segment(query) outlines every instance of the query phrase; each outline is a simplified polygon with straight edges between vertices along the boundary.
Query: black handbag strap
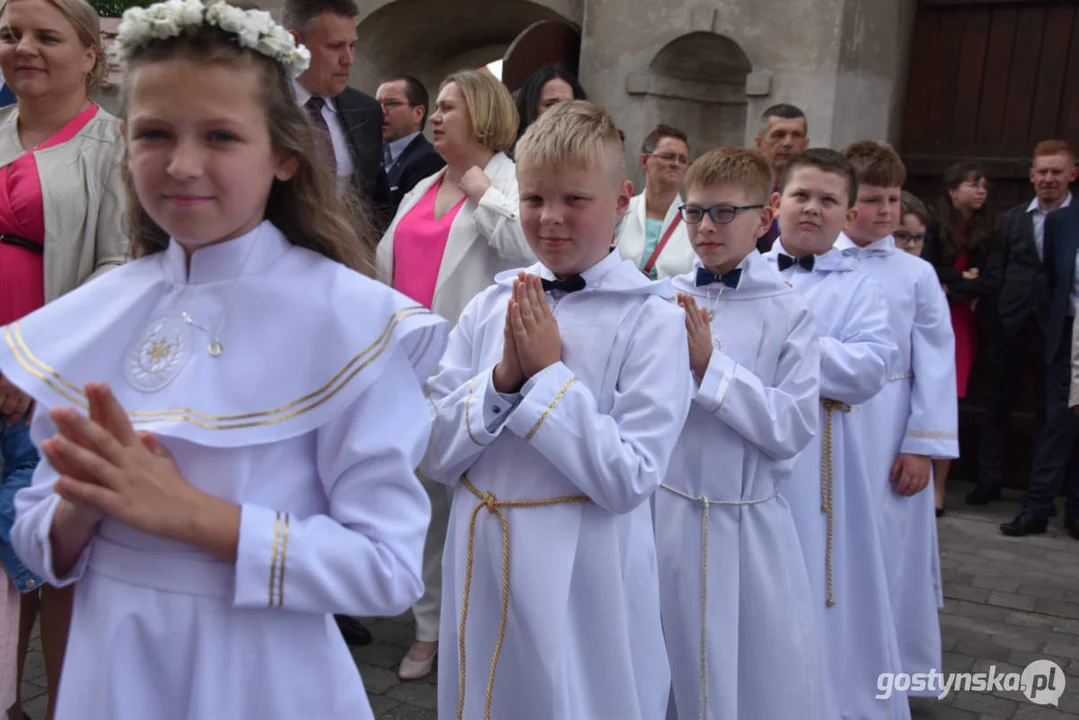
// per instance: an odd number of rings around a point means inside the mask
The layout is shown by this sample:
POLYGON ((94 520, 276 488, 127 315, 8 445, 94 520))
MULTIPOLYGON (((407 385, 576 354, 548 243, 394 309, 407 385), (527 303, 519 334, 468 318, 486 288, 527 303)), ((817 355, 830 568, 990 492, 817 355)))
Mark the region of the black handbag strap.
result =
POLYGON ((0 234, 0 243, 13 246, 19 247, 39 255, 43 254, 44 249, 42 244, 20 237, 7 234, 0 234))

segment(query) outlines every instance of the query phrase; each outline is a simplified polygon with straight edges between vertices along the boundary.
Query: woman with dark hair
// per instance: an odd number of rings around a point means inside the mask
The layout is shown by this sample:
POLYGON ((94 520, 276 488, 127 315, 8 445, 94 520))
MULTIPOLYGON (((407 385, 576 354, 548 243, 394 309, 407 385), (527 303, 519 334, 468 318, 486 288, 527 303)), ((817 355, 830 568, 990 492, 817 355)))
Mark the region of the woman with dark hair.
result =
POLYGON ((540 68, 528 78, 515 95, 520 122, 517 134, 518 140, 537 118, 557 103, 570 100, 587 100, 586 94, 574 75, 559 64, 540 68))
MULTIPOLYGON (((934 266, 948 298, 956 344, 956 368, 958 397, 964 398, 979 342, 979 323, 991 325, 996 315, 994 305, 1003 277, 1003 259, 999 218, 996 212, 987 206, 988 180, 981 165, 970 162, 960 162, 946 169, 942 178, 945 191, 937 203, 932 224, 927 236, 922 256, 934 266)), ((938 460, 933 462, 937 515, 943 515, 944 493, 950 460, 938 460)))

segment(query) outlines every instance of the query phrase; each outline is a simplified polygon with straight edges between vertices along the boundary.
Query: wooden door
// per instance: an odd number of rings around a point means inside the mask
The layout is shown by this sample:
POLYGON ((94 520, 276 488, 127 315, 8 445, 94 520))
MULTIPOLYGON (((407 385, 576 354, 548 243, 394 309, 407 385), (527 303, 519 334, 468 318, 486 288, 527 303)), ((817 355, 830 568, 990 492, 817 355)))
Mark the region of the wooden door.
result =
POLYGON ((900 149, 910 173, 909 189, 924 198, 933 200, 941 193, 940 178, 944 169, 959 160, 974 159, 985 165, 993 184, 989 202, 1002 209, 1033 197, 1027 174, 1033 146, 1043 139, 1064 139, 1079 149, 1079 8, 1073 0, 920 0, 912 38, 900 149))
POLYGON ((535 71, 547 65, 560 64, 573 74, 578 76, 581 39, 579 30, 573 25, 555 20, 546 20, 532 24, 518 35, 503 56, 502 80, 511 92, 516 92, 535 71))

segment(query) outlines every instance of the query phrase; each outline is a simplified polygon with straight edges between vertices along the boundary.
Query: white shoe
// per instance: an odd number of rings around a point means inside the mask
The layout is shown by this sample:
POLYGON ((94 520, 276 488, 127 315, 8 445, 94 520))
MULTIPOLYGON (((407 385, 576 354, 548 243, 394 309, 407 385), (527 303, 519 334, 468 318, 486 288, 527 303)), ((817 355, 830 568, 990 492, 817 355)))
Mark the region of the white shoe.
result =
POLYGON ((437 650, 430 657, 424 660, 413 660, 407 654, 401 661, 398 671, 398 677, 404 681, 422 679, 431 673, 437 654, 437 650))

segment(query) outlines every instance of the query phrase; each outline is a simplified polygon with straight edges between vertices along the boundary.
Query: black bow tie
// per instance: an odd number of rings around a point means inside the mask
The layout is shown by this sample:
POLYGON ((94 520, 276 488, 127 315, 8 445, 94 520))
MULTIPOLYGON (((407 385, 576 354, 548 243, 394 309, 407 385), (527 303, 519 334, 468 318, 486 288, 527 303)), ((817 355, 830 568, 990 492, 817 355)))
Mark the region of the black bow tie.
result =
POLYGON ((737 268, 721 275, 717 275, 704 267, 698 268, 695 283, 697 287, 705 286, 714 283, 719 282, 732 289, 736 289, 739 283, 742 272, 742 268, 737 268))
POLYGON ((579 275, 573 275, 562 279, 550 280, 546 279, 542 279, 542 287, 545 292, 555 290, 559 290, 568 293, 576 292, 585 288, 586 282, 584 278, 579 275))
POLYGON ((812 271, 815 263, 815 255, 807 255, 797 258, 781 253, 778 256, 778 266, 781 271, 785 270, 796 264, 807 271, 812 271))

